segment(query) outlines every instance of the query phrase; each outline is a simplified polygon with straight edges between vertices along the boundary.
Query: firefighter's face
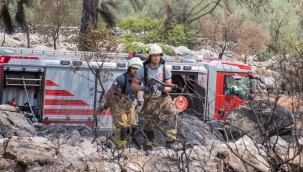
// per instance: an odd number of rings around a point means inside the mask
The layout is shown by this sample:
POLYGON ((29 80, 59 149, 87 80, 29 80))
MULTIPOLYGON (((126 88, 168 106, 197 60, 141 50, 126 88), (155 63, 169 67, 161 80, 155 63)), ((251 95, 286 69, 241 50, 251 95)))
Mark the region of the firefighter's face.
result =
POLYGON ((134 76, 135 75, 137 70, 139 69, 131 67, 130 68, 130 74, 133 78, 134 76))
POLYGON ((150 59, 151 57, 151 63, 158 64, 160 63, 161 58, 161 54, 151 54, 150 59))

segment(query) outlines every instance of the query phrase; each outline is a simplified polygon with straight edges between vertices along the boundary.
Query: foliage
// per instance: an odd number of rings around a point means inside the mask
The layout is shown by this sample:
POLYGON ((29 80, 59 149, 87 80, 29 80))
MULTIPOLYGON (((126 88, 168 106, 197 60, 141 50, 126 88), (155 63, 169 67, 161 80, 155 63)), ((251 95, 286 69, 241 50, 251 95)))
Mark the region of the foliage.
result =
POLYGON ((81 47, 93 52, 101 52, 105 53, 112 52, 117 52, 118 42, 116 39, 116 38, 109 34, 107 30, 105 29, 97 29, 95 30, 90 30, 90 32, 87 32, 83 34, 80 34, 79 39, 82 39, 83 41, 79 43, 78 47, 81 47))
POLYGON ((124 44, 124 46, 125 46, 123 51, 121 52, 125 53, 132 52, 142 50, 146 49, 144 48, 146 47, 142 47, 135 43, 128 43, 130 42, 124 44))
POLYGON ((258 61, 262 61, 260 62, 265 61, 266 61, 270 59, 272 56, 272 54, 270 52, 266 51, 264 52, 258 53, 257 56, 258 61))
POLYGON ((130 43, 135 42, 135 36, 131 34, 127 34, 125 35, 120 38, 119 39, 120 42, 126 44, 126 43, 130 43))
POLYGON ((123 18, 119 20, 117 26, 126 30, 129 30, 133 32, 149 31, 157 29, 158 27, 162 25, 163 21, 162 20, 158 20, 156 19, 152 20, 152 19, 148 17, 138 20, 132 17, 126 17, 128 18, 123 18))
MULTIPOLYGON (((145 43, 155 43, 155 42, 177 46, 184 45, 189 47, 190 48, 192 47, 194 43, 194 39, 193 32, 188 31, 186 26, 182 24, 179 24, 173 23, 173 27, 174 26, 172 30, 165 30, 164 25, 164 20, 161 20, 146 18, 140 20, 136 20, 133 18, 129 17, 124 19, 119 20, 118 25, 121 28, 126 30, 130 30, 132 32, 141 32, 143 31, 147 33, 138 37, 134 40, 145 43)), ((126 39, 124 35, 120 40, 123 41, 126 39)))
POLYGON ((176 54, 172 48, 166 45, 160 44, 159 44, 162 49, 164 54, 167 55, 171 56, 175 56, 176 54))
POLYGON ((117 14, 119 18, 122 18, 130 16, 138 19, 142 18, 149 17, 153 19, 162 19, 165 14, 165 9, 163 5, 163 1, 161 0, 131 0, 127 1, 123 0, 115 0, 118 5, 119 13, 117 14))
POLYGON ((144 48, 139 46, 138 44, 132 42, 135 42, 135 36, 132 34, 127 34, 125 35, 120 38, 119 37, 119 42, 124 44, 124 48, 123 53, 127 53, 131 51, 136 51, 144 49, 144 48))
MULTIPOLYGON (((269 40, 267 36, 259 26, 252 22, 248 21, 245 16, 239 16, 227 13, 221 13, 223 14, 212 17, 208 16, 204 18, 204 20, 200 23, 201 29, 200 36, 208 38, 214 41, 219 43, 219 45, 222 49, 220 54, 222 55, 230 42, 236 43, 236 46, 232 47, 228 47, 238 53, 242 53, 246 56, 250 54, 253 54, 261 52, 265 50, 269 40)), ((213 46, 219 46, 214 44, 213 46)))

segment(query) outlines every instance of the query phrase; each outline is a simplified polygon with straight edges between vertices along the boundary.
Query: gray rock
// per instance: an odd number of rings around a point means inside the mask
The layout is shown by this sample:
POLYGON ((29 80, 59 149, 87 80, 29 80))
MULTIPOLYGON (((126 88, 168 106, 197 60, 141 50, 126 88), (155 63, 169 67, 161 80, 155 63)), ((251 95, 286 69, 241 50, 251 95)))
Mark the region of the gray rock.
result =
POLYGON ((183 143, 187 143, 191 147, 192 143, 198 143, 204 145, 207 140, 219 140, 218 137, 222 135, 217 131, 212 129, 209 124, 206 123, 194 116, 192 116, 185 114, 181 114, 179 115, 178 124, 178 133, 177 138, 183 143), (215 133, 216 134, 218 135, 216 137, 215 133))
POLYGON ((75 146, 79 144, 81 137, 80 132, 79 134, 78 130, 73 130, 70 135, 66 138, 67 142, 67 144, 72 145, 70 146, 75 146))
POLYGON ((12 106, 7 104, 4 104, 0 105, 0 110, 3 111, 18 112, 19 112, 19 108, 17 107, 12 106))
POLYGON ((14 172, 16 171, 15 168, 17 164, 16 163, 14 160, 6 159, 5 159, 1 157, 0 160, 0 169, 1 171, 10 172, 14 172))
POLYGON ((291 112, 281 105, 277 104, 275 108, 274 107, 275 103, 271 101, 263 100, 257 101, 252 101, 244 103, 234 109, 227 114, 226 123, 223 125, 227 128, 228 132, 226 132, 229 139, 238 138, 244 135, 248 135, 253 138, 258 138, 264 136, 264 134, 258 124, 261 123, 264 130, 270 134, 274 134, 277 129, 279 131, 293 124, 294 120, 291 112), (273 109, 275 110, 273 114, 273 109))
POLYGON ((24 138, 13 136, 5 141, 4 148, 5 146, 4 158, 13 160, 18 162, 24 165, 25 166, 27 166, 36 162, 40 164, 48 164, 53 163, 56 158, 56 150, 54 145, 49 141, 45 138, 37 137, 24 137, 24 138))
POLYGON ((174 50, 177 55, 183 55, 181 56, 186 55, 190 55, 191 54, 191 50, 184 46, 180 46, 174 49, 174 50))
POLYGON ((1 123, 0 131, 0 135, 5 138, 7 138, 11 136, 29 137, 34 136, 36 132, 35 127, 31 125, 23 114, 13 112, 5 111, 0 111, 0 125, 1 123))

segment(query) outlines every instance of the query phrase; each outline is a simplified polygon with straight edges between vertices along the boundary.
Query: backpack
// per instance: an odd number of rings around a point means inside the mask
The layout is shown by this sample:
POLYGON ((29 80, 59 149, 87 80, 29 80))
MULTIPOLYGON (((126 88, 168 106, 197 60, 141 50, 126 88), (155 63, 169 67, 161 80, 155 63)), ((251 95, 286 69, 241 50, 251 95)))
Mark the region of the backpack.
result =
POLYGON ((125 92, 127 83, 127 76, 126 76, 128 72, 127 72, 123 74, 124 76, 124 84, 122 90, 122 92, 125 96, 125 92))

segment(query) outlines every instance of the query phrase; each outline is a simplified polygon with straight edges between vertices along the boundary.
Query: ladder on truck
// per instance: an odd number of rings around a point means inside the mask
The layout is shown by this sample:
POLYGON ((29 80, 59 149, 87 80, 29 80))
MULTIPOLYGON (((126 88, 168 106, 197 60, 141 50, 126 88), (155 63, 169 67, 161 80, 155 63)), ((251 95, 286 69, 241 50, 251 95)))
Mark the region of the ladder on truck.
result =
MULTIPOLYGON (((60 57, 79 58, 86 56, 91 56, 98 55, 98 53, 82 51, 75 51, 51 50, 44 50, 25 48, 20 48, 4 47, 0 47, 0 55, 10 54, 27 55, 43 56, 60 57)), ((119 58, 124 58, 126 59, 128 55, 127 53, 105 53, 100 55, 104 56, 119 58)))
MULTIPOLYGON (((97 55, 98 54, 93 52, 79 51, 73 51, 53 50, 42 50, 36 49, 22 48, 4 47, 0 47, 0 55, 4 55, 8 54, 13 55, 11 54, 22 55, 33 55, 41 57, 45 56, 46 57, 58 57, 77 58, 81 58, 81 57, 97 55)), ((122 60, 127 60, 128 58, 128 53, 107 53, 101 55, 114 58, 122 60)), ((161 58, 167 62, 179 62, 179 61, 176 56, 171 56, 165 55, 161 58)))

